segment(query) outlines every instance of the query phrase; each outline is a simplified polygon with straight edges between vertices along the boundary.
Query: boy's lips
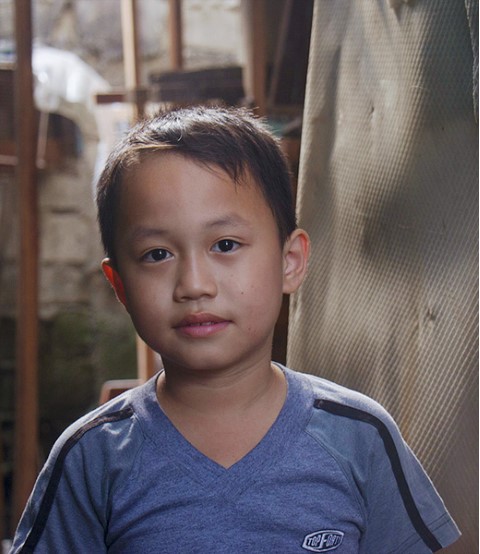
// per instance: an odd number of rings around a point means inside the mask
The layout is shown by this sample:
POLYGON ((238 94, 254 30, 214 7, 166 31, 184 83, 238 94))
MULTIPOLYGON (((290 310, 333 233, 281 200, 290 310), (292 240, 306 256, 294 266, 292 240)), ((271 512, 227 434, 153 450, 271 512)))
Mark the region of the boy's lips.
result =
POLYGON ((187 316, 174 326, 175 329, 185 336, 192 338, 204 338, 216 333, 226 328, 231 322, 231 321, 215 315, 207 313, 196 313, 187 316))

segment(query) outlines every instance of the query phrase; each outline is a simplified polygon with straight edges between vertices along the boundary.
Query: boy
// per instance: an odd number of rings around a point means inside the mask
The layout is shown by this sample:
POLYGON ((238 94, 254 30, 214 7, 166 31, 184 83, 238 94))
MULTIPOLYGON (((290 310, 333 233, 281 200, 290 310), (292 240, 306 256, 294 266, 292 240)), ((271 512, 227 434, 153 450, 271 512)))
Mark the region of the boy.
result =
POLYGON ((316 377, 300 374, 271 362, 272 335, 283 295, 296 292, 305 275, 310 243, 306 232, 296 227, 287 165, 280 149, 264 125, 243 111, 214 108, 187 108, 165 113, 136 126, 113 152, 99 181, 97 200, 102 238, 107 255, 102 268, 142 339, 163 358, 164 370, 144 385, 117 398, 78 421, 59 438, 36 485, 17 532, 12 552, 110 553, 282 553, 307 552, 419 554, 438 550, 454 541, 459 533, 431 484, 386 412, 370 399, 316 377))

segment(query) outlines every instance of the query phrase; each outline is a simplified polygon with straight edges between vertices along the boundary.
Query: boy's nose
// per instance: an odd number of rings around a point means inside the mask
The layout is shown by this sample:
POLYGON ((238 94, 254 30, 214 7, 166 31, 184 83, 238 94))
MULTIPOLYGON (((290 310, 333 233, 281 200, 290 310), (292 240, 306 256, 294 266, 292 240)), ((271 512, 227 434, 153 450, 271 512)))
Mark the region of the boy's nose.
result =
POLYGON ((174 291, 174 297, 175 301, 180 302, 199 299, 203 297, 214 297, 217 293, 217 285, 214 273, 210 267, 207 260, 192 256, 182 261, 178 266, 178 270, 176 283, 174 291))

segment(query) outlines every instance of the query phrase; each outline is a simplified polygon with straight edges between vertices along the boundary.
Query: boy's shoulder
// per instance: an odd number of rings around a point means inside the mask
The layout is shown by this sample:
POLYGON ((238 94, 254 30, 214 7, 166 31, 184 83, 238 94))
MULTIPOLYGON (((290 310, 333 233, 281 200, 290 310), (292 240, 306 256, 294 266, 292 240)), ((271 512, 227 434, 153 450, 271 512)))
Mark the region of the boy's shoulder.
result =
POLYGON ((396 422, 387 410, 380 404, 370 397, 362 393, 317 376, 298 372, 294 372, 297 378, 312 390, 312 410, 307 432, 329 450, 341 453, 352 461, 368 455, 368 451, 380 449, 389 456, 397 457, 399 452, 404 452, 407 447, 396 422))
POLYGON ((117 448, 117 443, 129 443, 131 449, 138 449, 144 439, 139 415, 142 411, 142 402, 152 385, 148 383, 127 391, 85 414, 65 429, 53 446, 50 457, 63 459, 77 446, 81 446, 85 450, 103 452, 117 448))
POLYGON ((394 421, 388 411, 377 401, 363 393, 315 375, 301 372, 294 371, 298 378, 308 383, 312 390, 314 399, 314 408, 342 416, 365 421, 371 423, 376 419, 388 426, 392 425, 396 426, 394 421))

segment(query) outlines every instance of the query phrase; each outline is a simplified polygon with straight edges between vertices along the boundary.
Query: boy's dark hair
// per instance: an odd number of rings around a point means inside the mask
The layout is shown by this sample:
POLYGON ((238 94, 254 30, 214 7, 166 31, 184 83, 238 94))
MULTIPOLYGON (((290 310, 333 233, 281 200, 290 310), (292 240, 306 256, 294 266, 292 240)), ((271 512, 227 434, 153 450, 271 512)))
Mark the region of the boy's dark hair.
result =
POLYGON ((221 167, 236 184, 240 182, 245 173, 249 173, 259 187, 275 218, 282 245, 296 227, 295 214, 290 174, 287 161, 275 138, 262 121, 243 108, 191 107, 174 109, 157 115, 134 126, 111 153, 97 185, 97 199, 98 217, 102 240, 107 255, 115 265, 114 238, 117 207, 121 183, 127 170, 133 167, 142 156, 161 151, 171 151, 209 167, 221 167))

